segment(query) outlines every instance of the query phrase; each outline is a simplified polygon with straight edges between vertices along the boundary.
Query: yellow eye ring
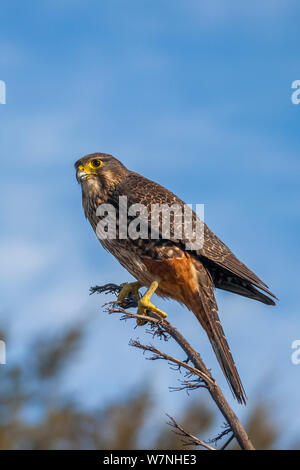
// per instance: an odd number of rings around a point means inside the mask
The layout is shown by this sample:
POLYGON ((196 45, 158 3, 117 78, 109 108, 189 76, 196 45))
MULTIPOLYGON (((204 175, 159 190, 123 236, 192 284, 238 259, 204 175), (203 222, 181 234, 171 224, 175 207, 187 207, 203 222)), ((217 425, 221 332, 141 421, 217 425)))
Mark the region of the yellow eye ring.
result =
POLYGON ((89 162, 89 166, 93 169, 97 169, 102 167, 103 163, 102 160, 96 159, 93 160, 89 162))

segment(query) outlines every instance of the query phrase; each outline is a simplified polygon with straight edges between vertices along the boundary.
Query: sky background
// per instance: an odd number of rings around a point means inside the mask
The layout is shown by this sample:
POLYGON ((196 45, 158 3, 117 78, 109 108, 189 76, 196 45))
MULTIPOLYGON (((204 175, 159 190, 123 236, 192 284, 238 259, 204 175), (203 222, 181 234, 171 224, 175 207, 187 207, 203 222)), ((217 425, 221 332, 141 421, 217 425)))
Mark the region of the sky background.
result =
MULTIPOLYGON (((186 397, 183 392, 170 394, 167 386, 176 385, 177 376, 163 363, 145 361, 140 352, 127 347, 131 336, 150 342, 143 329, 133 330, 133 323, 123 324, 101 312, 101 304, 109 298, 89 297, 89 286, 128 281, 131 277, 100 245, 83 215, 80 188, 76 183, 73 163, 83 155, 98 151, 115 155, 128 167, 166 186, 188 203, 205 203, 205 222, 234 252, 269 285, 280 300, 275 309, 228 293, 217 293, 221 318, 251 405, 259 396, 274 405, 274 420, 285 430, 278 444, 283 448, 300 434, 300 367, 291 363, 291 343, 300 337, 299 298, 300 107, 291 103, 292 82, 300 78, 299 41, 299 1, 255 0, 246 4, 240 1, 118 0, 103 1, 53 0, 19 2, 12 0, 1 2, 0 27, 0 79, 7 83, 7 104, 0 105, 1 191, 0 273, 1 325, 9 325, 12 335, 7 348, 7 360, 21 354, 26 368, 26 352, 32 338, 67 327, 78 321, 88 324, 85 343, 70 371, 57 401, 68 395, 85 407, 99 406, 132 392, 142 381, 151 386, 157 403, 155 419, 165 423, 165 412, 176 416, 186 397)), ((204 333, 191 313, 171 301, 156 300, 168 315, 200 352, 222 386, 235 411, 243 418, 248 414, 231 397, 204 333)), ((165 347, 172 352, 176 349, 170 344, 165 347)))

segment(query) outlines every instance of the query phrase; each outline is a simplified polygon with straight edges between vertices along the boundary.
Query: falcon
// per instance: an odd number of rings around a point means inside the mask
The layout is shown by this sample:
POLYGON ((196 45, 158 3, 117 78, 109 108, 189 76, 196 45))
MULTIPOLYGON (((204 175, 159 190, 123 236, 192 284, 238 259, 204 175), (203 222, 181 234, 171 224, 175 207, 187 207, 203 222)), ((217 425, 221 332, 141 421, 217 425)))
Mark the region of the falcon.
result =
MULTIPOLYGON (((179 239, 174 236, 176 224, 184 222, 173 215, 170 219, 170 233, 168 237, 161 236, 156 238, 120 237, 120 210, 119 205, 120 197, 126 196, 128 207, 138 203, 147 209, 149 216, 148 222, 151 223, 151 211, 155 205, 178 205, 183 208, 184 203, 181 199, 164 187, 128 169, 116 158, 108 154, 96 153, 82 157, 75 164, 77 181, 81 184, 83 209, 86 216, 104 248, 114 255, 121 264, 137 281, 123 284, 117 300, 121 301, 131 293, 138 299, 138 314, 143 315, 150 309, 164 319, 167 315, 150 301, 154 292, 159 296, 176 300, 193 312, 206 332, 218 361, 234 395, 239 403, 246 403, 246 395, 223 330, 219 317, 214 292, 215 288, 232 292, 261 302, 268 305, 275 305, 274 295, 268 290, 268 286, 240 261, 222 241, 203 223, 204 235, 201 247, 187 249, 187 240, 183 238, 179 239), (100 237, 97 227, 102 218, 97 209, 105 203, 116 210, 116 237, 100 237), (140 287, 146 287, 146 291, 142 296, 139 292, 140 287)), ((197 215, 193 212, 193 222, 197 221, 197 215)), ((144 324, 142 317, 137 324, 144 324)), ((133 221, 130 216, 127 223, 133 221)))

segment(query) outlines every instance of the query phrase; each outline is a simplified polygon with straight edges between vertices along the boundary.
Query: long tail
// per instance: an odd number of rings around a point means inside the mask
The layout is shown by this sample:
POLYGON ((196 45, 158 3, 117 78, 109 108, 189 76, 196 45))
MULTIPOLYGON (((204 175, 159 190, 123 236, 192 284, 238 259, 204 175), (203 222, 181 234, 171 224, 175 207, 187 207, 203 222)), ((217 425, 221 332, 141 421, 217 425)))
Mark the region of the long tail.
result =
MULTIPOLYGON (((234 395, 240 404, 246 404, 246 396, 245 391, 238 372, 231 353, 229 346, 225 337, 224 332, 222 326, 218 323, 218 328, 214 330, 207 331, 208 336, 218 361, 221 367, 225 377, 234 395)), ((219 322, 219 320, 215 321, 219 322)))
POLYGON ((197 302, 194 300, 192 308, 191 308, 205 330, 207 334, 219 363, 233 393, 239 403, 246 404, 246 395, 238 372, 236 367, 228 344, 219 318, 217 304, 214 295, 214 287, 211 279, 208 273, 203 266, 200 267, 198 263, 197 270, 199 285, 199 289, 197 297, 197 302))
POLYGON ((235 397, 240 404, 246 404, 246 394, 234 361, 227 341, 216 310, 211 310, 210 317, 211 317, 204 327, 203 322, 203 311, 201 308, 201 312, 194 312, 205 329, 215 354, 226 379, 235 397))

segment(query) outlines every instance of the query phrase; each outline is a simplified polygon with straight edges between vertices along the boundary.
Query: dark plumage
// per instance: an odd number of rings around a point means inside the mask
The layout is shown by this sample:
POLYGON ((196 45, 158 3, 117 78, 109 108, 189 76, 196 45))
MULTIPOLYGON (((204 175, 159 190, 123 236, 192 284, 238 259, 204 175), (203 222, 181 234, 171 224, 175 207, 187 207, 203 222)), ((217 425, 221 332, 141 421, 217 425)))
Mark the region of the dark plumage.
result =
MULTIPOLYGON (((204 230, 204 242, 201 249, 188 251, 185 246, 187 239, 178 240, 174 236, 176 224, 182 224, 183 220, 174 216, 171 220, 170 236, 166 239, 130 239, 100 240, 105 249, 111 252, 128 271, 143 285, 149 286, 154 279, 160 279, 157 294, 164 297, 170 297, 186 305, 196 316, 207 333, 219 362, 238 402, 245 402, 245 394, 218 316, 218 310, 214 295, 214 288, 230 291, 259 301, 269 305, 275 304, 271 297, 277 298, 268 290, 268 286, 264 283, 236 257, 226 245, 205 225, 204 230)), ((96 208, 102 203, 112 204, 118 211, 119 196, 128 196, 128 206, 137 203, 145 205, 148 210, 150 224, 151 204, 184 205, 183 201, 167 189, 152 181, 127 169, 121 162, 108 154, 96 153, 82 158, 76 162, 77 178, 82 187, 82 196, 84 212, 95 231, 100 218, 96 215, 96 208), (102 161, 101 166, 93 168, 94 161, 102 161)), ((198 216, 193 213, 193 224, 198 216)))

